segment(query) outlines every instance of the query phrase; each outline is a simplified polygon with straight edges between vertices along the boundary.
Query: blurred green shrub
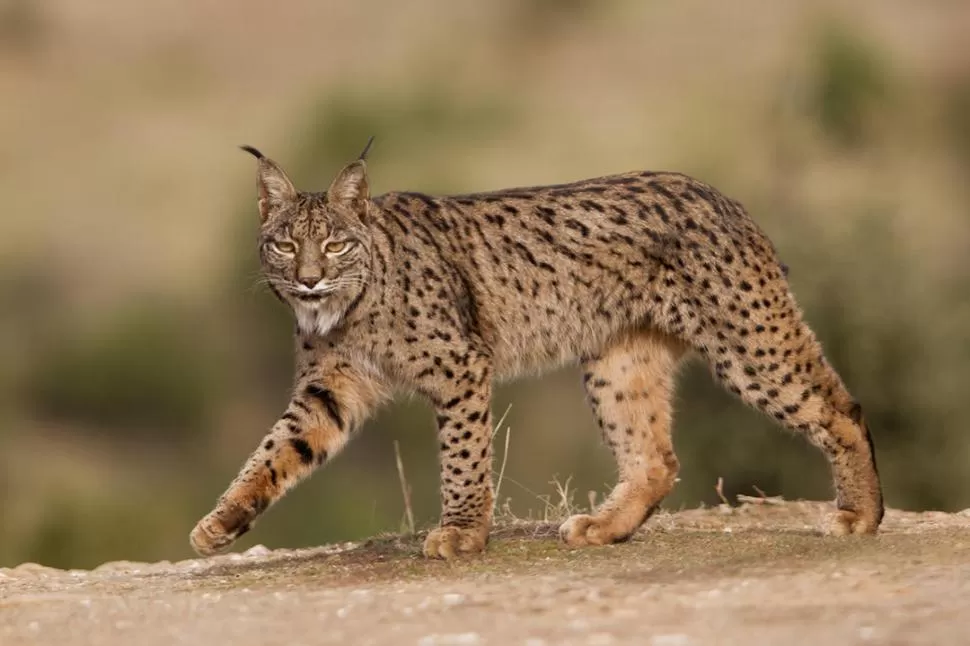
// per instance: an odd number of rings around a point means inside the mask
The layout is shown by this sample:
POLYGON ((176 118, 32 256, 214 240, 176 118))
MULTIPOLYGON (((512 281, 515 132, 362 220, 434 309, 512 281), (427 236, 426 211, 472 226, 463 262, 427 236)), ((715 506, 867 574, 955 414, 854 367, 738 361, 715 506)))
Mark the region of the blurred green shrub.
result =
MULTIPOLYGON (((371 135, 377 137, 371 159, 378 157, 385 168, 394 157, 430 158, 437 146, 452 140, 460 141, 466 147, 506 129, 513 123, 514 110, 506 101, 488 97, 463 98, 440 85, 430 83, 406 94, 375 95, 358 93, 348 90, 340 92, 327 92, 309 107, 305 126, 301 129, 295 162, 288 165, 295 179, 317 183, 331 179, 321 177, 321 173, 335 175, 339 167, 355 158, 371 135)), ((431 169, 425 179, 434 184, 441 169, 449 164, 424 164, 431 169)))
POLYGON ((892 93, 888 66, 873 47, 840 24, 830 22, 823 25, 815 54, 814 75, 810 82, 810 109, 828 138, 839 145, 848 147, 860 145, 871 135, 874 127, 873 120, 880 110, 884 109, 892 93))
POLYGON ((97 428, 101 431, 129 435, 163 428, 175 432, 175 437, 185 437, 205 424, 213 405, 215 363, 206 343, 204 327, 176 305, 160 301, 130 304, 99 326, 95 335, 64 335, 41 350, 28 377, 26 399, 41 418, 65 420, 97 428))
POLYGON ((90 492, 80 493, 63 490, 49 496, 35 525, 27 530, 14 563, 33 562, 59 568, 91 568, 109 560, 148 560, 171 559, 191 555, 183 531, 174 536, 170 528, 182 522, 170 496, 162 496, 153 501, 151 513, 147 513, 143 497, 127 496, 108 497, 90 492))

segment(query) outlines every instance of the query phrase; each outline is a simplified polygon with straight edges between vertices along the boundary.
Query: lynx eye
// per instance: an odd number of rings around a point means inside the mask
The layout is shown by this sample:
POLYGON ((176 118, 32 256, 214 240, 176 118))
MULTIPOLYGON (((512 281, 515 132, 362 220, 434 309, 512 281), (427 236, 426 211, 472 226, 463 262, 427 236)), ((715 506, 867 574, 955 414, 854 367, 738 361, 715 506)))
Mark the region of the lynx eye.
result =
POLYGON ((348 241, 333 241, 328 243, 324 246, 324 250, 327 254, 336 255, 340 255, 348 251, 352 247, 352 242, 348 241))
POLYGON ((293 255, 296 251, 296 247, 295 243, 284 241, 273 241, 269 244, 273 250, 282 255, 293 255))

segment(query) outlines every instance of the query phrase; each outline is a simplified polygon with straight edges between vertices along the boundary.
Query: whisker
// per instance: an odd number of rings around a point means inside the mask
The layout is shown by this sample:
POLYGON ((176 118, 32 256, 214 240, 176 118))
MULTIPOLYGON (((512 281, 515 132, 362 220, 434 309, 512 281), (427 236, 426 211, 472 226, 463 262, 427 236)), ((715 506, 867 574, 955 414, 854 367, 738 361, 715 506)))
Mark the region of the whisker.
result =
POLYGON ((252 283, 247 291, 251 294, 255 293, 261 288, 267 286, 271 284, 270 280, 266 278, 262 278, 256 280, 252 283))

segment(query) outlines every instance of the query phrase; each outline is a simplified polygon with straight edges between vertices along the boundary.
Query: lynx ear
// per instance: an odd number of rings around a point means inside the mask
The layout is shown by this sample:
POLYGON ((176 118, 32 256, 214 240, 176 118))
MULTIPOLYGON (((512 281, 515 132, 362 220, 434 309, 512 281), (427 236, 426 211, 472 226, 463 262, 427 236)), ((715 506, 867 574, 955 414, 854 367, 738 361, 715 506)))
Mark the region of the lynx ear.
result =
POLYGON ((343 204, 350 207, 359 207, 369 199, 369 192, 366 168, 366 162, 361 158, 344 167, 332 183, 327 193, 329 202, 343 204))
POLYGON ((242 150, 248 152, 258 159, 258 204, 261 220, 266 221, 270 214, 281 205, 296 198, 297 192, 294 186, 283 170, 273 161, 251 146, 241 146, 242 150))
POLYGON ((361 212, 365 216, 366 203, 369 198, 369 189, 366 168, 366 157, 375 138, 371 136, 357 160, 346 166, 335 179, 328 190, 328 200, 333 203, 342 203, 361 212))

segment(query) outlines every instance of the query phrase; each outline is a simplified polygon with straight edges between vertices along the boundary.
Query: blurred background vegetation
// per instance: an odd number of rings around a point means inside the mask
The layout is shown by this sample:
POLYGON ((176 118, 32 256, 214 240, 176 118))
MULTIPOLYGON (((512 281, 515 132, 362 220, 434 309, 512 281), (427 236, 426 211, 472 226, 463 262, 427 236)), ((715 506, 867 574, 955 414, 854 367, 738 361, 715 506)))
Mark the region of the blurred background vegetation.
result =
MULTIPOLYGON (((235 145, 251 143, 283 163, 304 187, 322 188, 374 133, 370 180, 376 192, 398 189, 456 192, 563 181, 640 168, 688 171, 745 203, 790 264, 793 287, 833 361, 868 412, 889 504, 903 508, 955 510, 970 506, 970 131, 970 65, 965 42, 970 3, 937 0, 667 2, 566 0, 290 2, 0 0, 0 276, 0 567, 30 561, 61 567, 89 567, 106 560, 188 558, 187 533, 218 496, 285 404, 290 383, 291 325, 287 312, 256 283, 254 165, 235 145)), ((430 410, 417 399, 384 408, 342 457, 275 507, 241 545, 297 546, 352 539, 401 527, 403 512, 392 447, 399 440, 420 524, 437 517, 436 451, 430 410)), ((821 455, 715 388, 703 366, 691 364, 681 379, 675 437, 684 471, 668 507, 716 503, 713 483, 723 476, 728 495, 759 488, 791 498, 830 498, 828 473, 821 455)), ((584 502, 587 490, 607 491, 613 480, 611 458, 600 445, 574 369, 500 387, 494 406, 496 417, 507 409, 511 440, 502 496, 519 515, 540 512, 556 478, 570 480, 584 502)))

